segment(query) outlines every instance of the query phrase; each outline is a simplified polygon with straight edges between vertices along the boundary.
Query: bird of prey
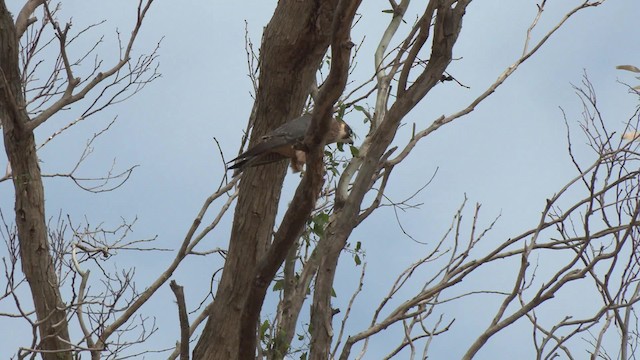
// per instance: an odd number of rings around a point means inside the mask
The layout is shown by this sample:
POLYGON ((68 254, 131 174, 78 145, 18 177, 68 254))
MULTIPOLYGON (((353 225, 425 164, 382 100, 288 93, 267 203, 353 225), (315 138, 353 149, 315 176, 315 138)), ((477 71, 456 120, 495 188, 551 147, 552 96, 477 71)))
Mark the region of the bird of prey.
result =
MULTIPOLYGON (((234 164, 228 169, 237 169, 237 173, 249 167, 259 166, 279 161, 287 158, 291 159, 291 167, 293 172, 300 172, 306 160, 306 153, 299 148, 303 141, 306 134, 307 130, 311 123, 312 115, 308 113, 289 121, 267 134, 261 137, 260 142, 229 162, 234 164)), ((338 142, 343 143, 353 143, 352 137, 353 133, 350 127, 344 122, 334 118, 331 123, 329 131, 325 140, 326 144, 334 143, 338 142)))

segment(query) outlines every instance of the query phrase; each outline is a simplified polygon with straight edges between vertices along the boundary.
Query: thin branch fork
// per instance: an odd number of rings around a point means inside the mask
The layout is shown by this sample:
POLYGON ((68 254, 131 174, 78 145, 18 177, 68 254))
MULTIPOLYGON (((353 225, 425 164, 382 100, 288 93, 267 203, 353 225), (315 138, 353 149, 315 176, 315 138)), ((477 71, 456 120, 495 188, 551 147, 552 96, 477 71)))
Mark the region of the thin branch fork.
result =
MULTIPOLYGON (((108 338, 133 316, 142 305, 146 303, 149 299, 170 277, 184 259, 189 253, 204 237, 206 233, 196 236, 196 232, 200 225, 202 220, 213 201, 226 193, 235 186, 240 177, 236 177, 225 185, 220 187, 217 191, 207 198, 189 230, 188 231, 173 261, 161 275, 142 293, 128 307, 124 313, 105 328, 98 341, 98 347, 104 346, 108 338)), ((213 225, 221 218, 222 214, 220 214, 207 229, 210 231, 213 225)), ((228 209, 230 200, 228 201, 220 212, 222 213, 228 209)), ((234 196, 229 198, 233 200, 234 196)))
MULTIPOLYGON (((74 92, 81 79, 74 79, 72 71, 69 64, 68 59, 64 60, 68 83, 64 93, 58 100, 27 123, 27 128, 32 131, 66 106, 82 99, 93 89, 104 80, 115 74, 127 64, 129 64, 132 48, 142 24, 144 18, 154 0, 140 0, 138 6, 138 13, 137 20, 128 42, 126 48, 119 61, 112 67, 103 72, 97 73, 91 81, 74 94, 74 92)), ((65 42, 65 32, 56 25, 53 19, 50 19, 61 44, 61 52, 63 59, 66 57, 65 42)))
POLYGON ((36 9, 40 6, 45 3, 45 0, 27 0, 23 7, 19 13, 15 23, 16 31, 16 38, 20 39, 26 30, 29 26, 37 21, 37 18, 33 17, 32 16, 36 9))
POLYGON ((465 108, 455 113, 448 116, 442 116, 433 121, 431 125, 415 134, 399 155, 387 162, 390 164, 396 164, 406 158, 410 152, 420 140, 438 129, 442 126, 447 124, 474 111, 477 106, 488 97, 495 92, 497 88, 505 82, 519 67, 523 63, 540 49, 553 34, 563 26, 565 22, 579 11, 586 8, 600 5, 603 1, 594 2, 586 1, 571 10, 529 50, 530 38, 532 29, 537 25, 541 14, 544 9, 543 6, 539 9, 526 34, 523 54, 501 74, 498 77, 495 82, 491 85, 465 108))

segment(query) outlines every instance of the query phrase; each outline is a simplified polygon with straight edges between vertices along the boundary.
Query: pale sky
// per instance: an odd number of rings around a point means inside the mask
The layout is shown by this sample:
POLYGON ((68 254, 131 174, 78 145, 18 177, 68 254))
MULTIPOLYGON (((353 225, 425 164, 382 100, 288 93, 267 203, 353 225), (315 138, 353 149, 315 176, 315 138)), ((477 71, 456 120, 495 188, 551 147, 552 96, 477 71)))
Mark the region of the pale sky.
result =
MULTIPOLYGON (((633 0, 608 0, 604 5, 580 12, 476 110, 424 139, 408 159, 395 169, 386 195, 398 201, 414 193, 439 169, 434 181, 413 200, 422 207, 399 214, 403 228, 424 246, 402 234, 391 208, 382 208, 354 232, 349 242, 362 241, 366 253, 367 281, 347 329, 349 335, 366 328, 375 307, 401 271, 427 252, 446 230, 465 195, 469 198, 465 216, 470 219, 475 202, 482 203, 481 224, 487 224, 502 214, 486 245, 497 244, 534 226, 547 199, 576 174, 566 151, 566 130, 560 106, 565 110, 574 139, 585 162, 592 161, 577 123, 581 118, 581 104, 571 85, 580 85, 585 71, 594 85, 608 128, 620 132, 639 102, 619 81, 638 85, 632 73, 614 69, 617 64, 640 64, 637 24, 640 2, 633 0)), ((49 218, 69 214, 79 225, 85 216, 89 223, 115 227, 121 219, 137 220, 132 237, 140 238, 158 237, 156 247, 176 249, 205 198, 216 189, 223 174, 222 162, 213 139, 217 138, 228 160, 236 154, 252 104, 244 45, 245 23, 256 48, 277 1, 250 0, 245 2, 199 1, 157 1, 150 10, 135 48, 135 56, 150 52, 162 38, 159 55, 161 77, 131 99, 76 125, 41 151, 43 173, 67 172, 91 135, 117 116, 119 121, 94 144, 94 153, 80 174, 101 175, 115 158, 120 169, 139 164, 131 179, 114 193, 85 194, 67 179, 49 179, 45 182, 46 208, 49 218)), ((422 129, 439 116, 460 110, 494 81, 521 53, 527 27, 536 13, 535 1, 489 1, 476 1, 469 7, 454 54, 456 58, 447 71, 470 89, 461 88, 451 81, 437 86, 407 117, 395 141, 399 146, 408 140, 413 122, 422 129)), ((135 6, 129 0, 64 2, 60 20, 72 17, 75 31, 103 19, 108 21, 89 33, 77 46, 84 49, 104 33, 105 38, 99 52, 107 65, 116 60, 115 28, 128 35, 135 6)), ((498 298, 484 295, 447 305, 456 321, 450 335, 432 345, 432 358, 458 358, 476 337, 470 328, 482 329, 490 321, 480 308, 491 314, 498 304, 498 298)), ((359 12, 363 17, 351 34, 355 43, 365 40, 352 80, 360 82, 373 74, 372 53, 384 28, 386 2, 365 1, 359 12)), ((157 317, 158 333, 137 350, 158 349, 174 344, 178 337, 177 312, 173 295, 167 283, 142 310, 142 314, 157 317)), ((186 259, 173 278, 185 287, 190 310, 198 305, 209 290, 210 273, 220 265, 220 259, 215 256, 186 259)), ((483 359, 509 359, 519 354, 518 347, 530 348, 530 325, 519 322, 513 330, 496 335, 476 358, 483 359)), ((136 266, 137 287, 143 289, 172 259, 173 253, 123 254, 116 256, 118 269, 136 266)), ((514 267, 495 265, 468 279, 470 288, 506 289, 512 282, 514 267)), ((343 308, 357 284, 359 272, 349 255, 344 254, 335 287, 338 297, 335 307, 343 308)), ((0 337, 0 358, 13 354, 17 344, 28 345, 29 329, 22 321, 4 319, 1 327, 16 329, 0 337)), ((565 12, 579 1, 549 1, 533 41, 558 21, 565 12)), ((366 359, 375 359, 395 346, 401 335, 395 330, 372 339, 366 359)), ((200 246, 201 250, 227 246, 232 211, 200 246)), ((73 109, 51 118, 37 133, 39 143, 77 116, 73 109)), ((7 219, 13 216, 12 184, 0 183, 0 208, 7 219)), ((346 119, 362 140, 366 132, 362 117, 353 112, 346 119)), ((297 175, 288 174, 282 199, 284 207, 299 179, 297 175)), ((559 319, 576 309, 553 308, 559 319)), ((414 293, 407 290, 394 297, 395 304, 414 293)), ((16 14, 22 1, 12 0, 8 5, 16 14)), ((7 156, 0 154, 0 168, 5 169, 7 156)), ((403 35, 410 25, 404 24, 398 32, 403 35)), ((165 358, 151 353, 147 359, 165 358)), ((0 312, 8 310, 0 301, 0 312)), ((417 3, 409 9, 417 12, 417 3)))

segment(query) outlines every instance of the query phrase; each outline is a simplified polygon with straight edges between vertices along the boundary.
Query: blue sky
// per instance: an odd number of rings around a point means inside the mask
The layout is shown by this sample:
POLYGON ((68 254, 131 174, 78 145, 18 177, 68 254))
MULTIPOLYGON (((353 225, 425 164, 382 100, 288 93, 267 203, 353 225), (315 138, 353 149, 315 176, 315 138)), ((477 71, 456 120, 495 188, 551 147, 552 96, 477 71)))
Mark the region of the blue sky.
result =
MULTIPOLYGON (((136 54, 147 53, 162 39, 159 62, 162 77, 127 102, 114 106, 67 131, 41 151, 43 173, 57 173, 69 168, 89 137, 117 116, 117 122, 95 145, 95 153, 82 171, 84 175, 101 174, 115 158, 120 168, 140 164, 133 177, 120 189, 112 193, 90 194, 82 192, 66 179, 49 179, 45 184, 47 214, 70 214, 79 224, 84 216, 93 224, 117 225, 121 219, 138 219, 132 236, 142 238, 158 236, 157 247, 176 248, 203 201, 218 185, 224 168, 213 138, 217 138, 227 159, 235 154, 252 105, 244 46, 245 24, 256 47, 277 2, 252 0, 240 3, 215 1, 158 2, 152 7, 134 50, 136 54)), ((434 181, 414 200, 424 205, 400 215, 405 230, 418 240, 431 244, 441 237, 466 193, 470 204, 483 203, 481 222, 486 224, 501 213, 501 218, 488 241, 498 243, 535 225, 546 200, 575 174, 566 151, 566 131, 560 107, 564 108, 578 145, 584 142, 577 126, 582 107, 571 84, 579 85, 585 72, 594 84, 608 127, 620 132, 638 102, 619 81, 635 84, 632 74, 614 69, 617 64, 640 64, 640 50, 636 34, 640 3, 633 0, 610 0, 603 5, 579 13, 475 111, 425 138, 404 163, 395 169, 387 196, 398 200, 409 196, 439 169, 434 181)), ((440 115, 455 112, 482 92, 521 52, 526 29, 536 13, 535 2, 490 0, 470 4, 454 54, 458 58, 447 71, 471 89, 462 89, 452 82, 441 84, 408 115, 395 141, 399 146, 408 140, 412 122, 422 129, 440 115)), ((350 242, 363 241, 368 269, 366 284, 348 330, 352 333, 364 329, 376 305, 398 273, 428 250, 429 245, 420 245, 403 235, 390 208, 382 208, 353 233, 350 242)), ((73 18, 74 30, 106 18, 107 22, 88 34, 78 47, 90 46, 92 39, 106 35, 99 52, 107 65, 116 59, 115 28, 127 35, 133 19, 134 4, 124 0, 104 2, 64 2, 60 19, 73 18)), ((359 12, 364 16, 352 34, 355 43, 365 40, 352 80, 360 82, 373 74, 372 55, 388 15, 381 12, 387 5, 365 1, 359 12)), ((159 331, 144 348, 162 348, 178 339, 177 313, 172 292, 165 285, 141 312, 158 318, 159 331)), ((491 309, 496 299, 483 298, 459 302, 451 307, 458 319, 450 342, 434 343, 433 354, 457 355, 474 337, 464 330, 469 325, 487 322, 470 304, 478 303, 491 309)), ((189 258, 173 278, 187 288, 187 299, 192 309, 208 291, 210 274, 219 264, 218 257, 189 258)), ((117 268, 136 266, 137 284, 143 289, 172 258, 170 252, 138 255, 119 254, 117 268)), ((340 304, 347 301, 359 277, 349 256, 344 256, 336 289, 340 304)), ((578 1, 549 1, 534 41, 578 1)), ((17 330, 0 339, 0 356, 14 352, 15 343, 23 344, 29 330, 17 320, 1 320, 17 330)), ((78 115, 73 108, 50 119, 36 134, 40 142, 78 115)), ((230 226, 228 218, 207 237, 201 249, 225 246, 230 226)), ((512 278, 507 270, 491 267, 489 276, 472 280, 491 286, 509 285, 512 278)), ((478 358, 511 358, 504 346, 505 335, 498 335, 478 358)), ((0 183, 0 207, 7 217, 13 207, 11 183, 0 183)), ((346 118, 362 140, 366 131, 361 116, 354 112, 346 118)), ((381 336, 370 345, 369 360, 391 345, 381 336)), ((298 182, 296 174, 287 176, 283 205, 298 182)), ((520 328, 525 335, 509 340, 528 343, 527 327, 520 328)), ((6 157, 0 154, 0 167, 4 169, 6 157)), ((16 14, 19 4, 15 0, 10 5, 16 14)), ((589 152, 583 151, 584 161, 591 161, 589 152)), ((409 29, 405 23, 399 33, 409 29)))

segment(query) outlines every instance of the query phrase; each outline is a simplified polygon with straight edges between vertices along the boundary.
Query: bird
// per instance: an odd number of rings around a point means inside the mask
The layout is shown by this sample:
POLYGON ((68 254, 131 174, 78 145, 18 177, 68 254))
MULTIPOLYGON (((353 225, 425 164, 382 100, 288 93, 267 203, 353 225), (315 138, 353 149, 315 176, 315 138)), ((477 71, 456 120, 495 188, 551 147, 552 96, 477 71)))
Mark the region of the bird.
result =
MULTIPOLYGON (((291 159, 291 168, 294 173, 300 172, 306 161, 306 153, 299 148, 303 141, 307 131, 311 123, 312 114, 306 113, 285 123, 269 133, 261 137, 260 141, 255 145, 244 152, 234 159, 230 160, 227 164, 233 163, 228 169, 236 169, 238 173, 249 167, 254 167, 268 164, 279 161, 287 158, 291 159)), ((353 143, 352 137, 353 133, 352 129, 343 121, 333 118, 330 125, 330 129, 325 140, 325 144, 336 143, 353 143)))

